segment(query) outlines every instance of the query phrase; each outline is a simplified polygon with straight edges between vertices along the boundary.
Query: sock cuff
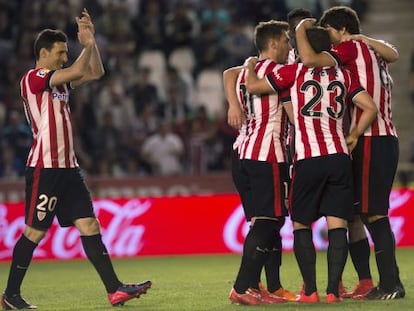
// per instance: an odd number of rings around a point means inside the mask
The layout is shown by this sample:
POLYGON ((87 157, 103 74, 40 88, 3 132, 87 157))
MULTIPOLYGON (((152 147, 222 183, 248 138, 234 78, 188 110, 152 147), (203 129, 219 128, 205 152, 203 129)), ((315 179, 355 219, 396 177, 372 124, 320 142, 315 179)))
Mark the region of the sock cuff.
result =
POLYGON ((24 245, 35 248, 35 247, 39 246, 37 245, 39 244, 32 241, 23 234, 21 236, 21 241, 24 245))

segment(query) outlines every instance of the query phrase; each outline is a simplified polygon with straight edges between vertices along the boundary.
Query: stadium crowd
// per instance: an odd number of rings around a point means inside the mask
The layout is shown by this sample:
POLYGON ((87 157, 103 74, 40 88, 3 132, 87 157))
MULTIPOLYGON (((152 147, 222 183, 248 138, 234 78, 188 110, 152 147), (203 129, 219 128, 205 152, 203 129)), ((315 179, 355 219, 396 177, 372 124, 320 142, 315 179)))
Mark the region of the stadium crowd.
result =
POLYGON ((80 51, 74 17, 83 7, 87 7, 96 23, 96 38, 101 51, 106 73, 104 79, 73 92, 71 112, 75 135, 75 148, 81 166, 87 175, 105 176, 195 174, 229 169, 231 146, 236 134, 226 121, 226 104, 222 89, 221 76, 224 69, 242 63, 247 56, 255 53, 252 38, 252 28, 260 21, 272 19, 285 20, 288 11, 296 7, 302 7, 310 10, 316 18, 329 6, 340 4, 352 6, 362 19, 367 7, 367 0, 185 0, 82 0, 18 0, 14 1, 0 0, 0 178, 19 178, 23 176, 28 151, 31 145, 32 135, 27 124, 19 91, 19 82, 22 74, 34 64, 33 52, 29 48, 39 30, 45 28, 62 29, 69 37, 69 65, 80 51))

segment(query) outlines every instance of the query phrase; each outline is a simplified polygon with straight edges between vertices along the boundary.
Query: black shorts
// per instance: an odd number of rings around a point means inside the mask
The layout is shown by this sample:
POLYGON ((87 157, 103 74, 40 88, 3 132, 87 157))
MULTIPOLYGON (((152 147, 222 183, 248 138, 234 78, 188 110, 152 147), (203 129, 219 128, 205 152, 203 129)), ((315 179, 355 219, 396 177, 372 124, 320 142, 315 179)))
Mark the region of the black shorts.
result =
POLYGON ((30 167, 26 169, 26 195, 25 218, 26 224, 34 228, 47 230, 52 224, 55 215, 56 215, 60 225, 64 227, 72 226, 75 219, 90 217, 95 217, 93 206, 89 190, 87 188, 79 168, 67 168, 63 169, 47 168, 32 168, 30 167))
POLYGON ((399 155, 399 149, 398 138, 391 136, 364 136, 359 138, 358 143, 353 151, 352 156, 355 191, 355 213, 371 215, 387 215, 389 208, 389 198, 397 168, 399 155))
POLYGON ((254 214, 254 210, 253 205, 251 201, 251 195, 249 179, 247 174, 242 170, 241 163, 237 150, 233 150, 231 166, 231 169, 233 182, 240 197, 245 215, 246 221, 250 221, 254 214))
POLYGON ((233 179, 241 198, 247 222, 253 217, 266 217, 275 218, 287 216, 287 210, 285 204, 288 194, 289 186, 288 163, 276 163, 243 159, 238 161, 239 165, 235 165, 236 161, 233 161, 233 179))
POLYGON ((293 221, 306 225, 310 225, 315 221, 322 216, 333 216, 348 220, 352 220, 353 208, 352 210, 353 198, 353 187, 351 159, 347 154, 334 154, 301 160, 295 163, 293 167, 293 176, 290 195, 291 217, 293 221))

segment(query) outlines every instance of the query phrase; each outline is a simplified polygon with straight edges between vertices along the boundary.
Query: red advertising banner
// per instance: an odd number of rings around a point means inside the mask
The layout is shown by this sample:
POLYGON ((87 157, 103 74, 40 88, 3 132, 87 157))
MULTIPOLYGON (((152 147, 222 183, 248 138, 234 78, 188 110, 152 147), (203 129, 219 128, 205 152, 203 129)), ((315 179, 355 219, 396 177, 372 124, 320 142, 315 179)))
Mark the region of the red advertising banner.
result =
MULTIPOLYGON (((244 238, 248 230, 248 225, 245 221, 241 204, 237 194, 218 194, 216 195, 195 195, 184 197, 103 199, 94 201, 95 211, 100 221, 105 244, 113 257, 126 257, 142 255, 171 255, 192 254, 241 253, 244 238)), ((46 259, 68 259, 84 257, 78 231, 74 228, 60 228, 56 220, 52 227, 35 252, 34 257, 46 259)), ((393 190, 390 200, 391 206, 390 219, 398 246, 414 246, 414 190, 402 190, 393 190)), ((24 203, 14 203, 0 204, 0 260, 10 260, 14 245, 24 229, 24 203)), ((327 245, 325 220, 321 218, 313 227, 315 246, 319 249, 326 249, 327 245)), ((282 230, 283 246, 285 250, 292 250, 293 243, 292 223, 288 220, 282 230)))

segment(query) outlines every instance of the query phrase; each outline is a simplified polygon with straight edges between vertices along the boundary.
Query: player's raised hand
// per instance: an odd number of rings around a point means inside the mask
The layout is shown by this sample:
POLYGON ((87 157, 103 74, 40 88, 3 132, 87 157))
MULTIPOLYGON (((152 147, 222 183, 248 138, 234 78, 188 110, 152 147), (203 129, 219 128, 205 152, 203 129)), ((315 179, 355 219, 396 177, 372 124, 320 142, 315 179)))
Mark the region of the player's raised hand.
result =
POLYGON ((75 19, 78 26, 78 39, 81 45, 86 46, 92 45, 95 44, 95 39, 91 31, 90 22, 84 17, 78 18, 80 17, 76 17, 75 19))
POLYGON ((90 29, 93 35, 95 32, 94 25, 93 23, 90 15, 86 8, 84 8, 82 12, 82 18, 81 18, 90 29))

